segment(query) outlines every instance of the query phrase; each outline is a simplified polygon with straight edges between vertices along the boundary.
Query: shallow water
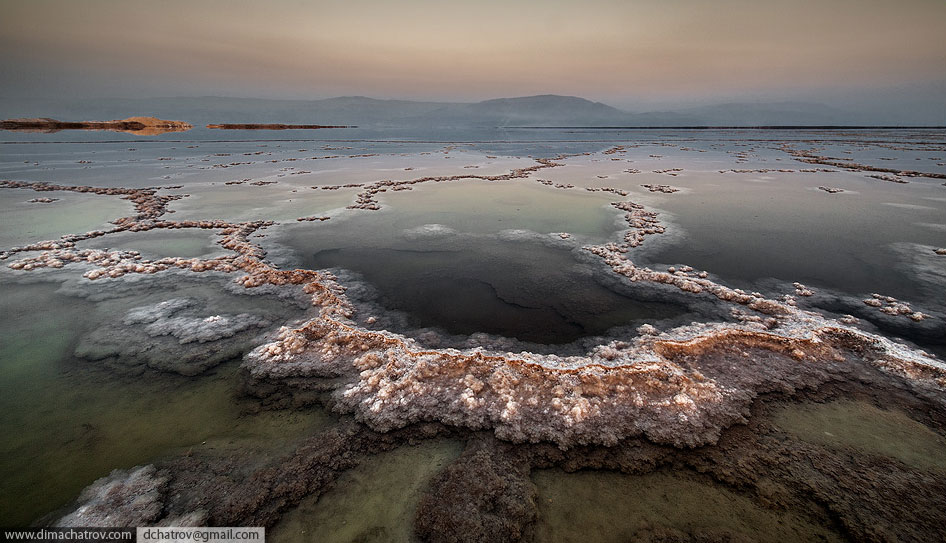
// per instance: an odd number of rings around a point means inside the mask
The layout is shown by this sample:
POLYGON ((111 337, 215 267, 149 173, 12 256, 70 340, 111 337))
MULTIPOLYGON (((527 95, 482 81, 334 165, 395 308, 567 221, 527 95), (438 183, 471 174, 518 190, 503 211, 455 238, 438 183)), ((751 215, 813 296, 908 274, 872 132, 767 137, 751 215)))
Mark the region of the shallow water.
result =
POLYGON ((659 320, 683 314, 685 309, 671 304, 636 300, 613 291, 596 282, 587 269, 575 262, 569 251, 520 242, 486 240, 459 244, 447 249, 430 249, 426 250, 341 248, 318 251, 303 261, 308 268, 344 268, 356 271, 380 291, 380 303, 387 309, 407 312, 414 327, 436 327, 454 334, 484 332, 541 344, 567 343, 585 336, 605 334, 612 327, 659 320))
MULTIPOLYGON (((244 415, 245 406, 235 396, 237 362, 228 363, 195 378, 149 372, 137 377, 122 377, 101 368, 91 361, 76 359, 72 353, 80 336, 98 326, 104 316, 93 302, 57 293, 57 283, 13 284, 0 282, 0 335, 5 339, 0 346, 0 433, 4 434, 0 458, 0 525, 24 525, 73 500, 82 488, 114 469, 131 467, 171 453, 235 442, 272 446, 322 428, 332 419, 320 410, 289 411, 244 415), (36 307, 56 309, 45 311, 37 318, 36 307)), ((140 304, 140 297, 123 302, 131 306, 140 304)))
POLYGON ((739 540, 780 542, 785 541, 841 541, 837 535, 800 517, 764 508, 748 498, 723 487, 705 482, 694 474, 659 472, 643 475, 630 475, 601 471, 582 471, 570 473, 555 469, 534 471, 532 478, 538 489, 537 501, 539 512, 534 541, 540 542, 624 542, 645 536, 656 530, 673 530, 677 537, 699 535, 734 537, 739 540))
POLYGON ((883 410, 865 402, 851 401, 836 401, 831 403, 786 407, 775 416, 774 421, 777 426, 807 441, 836 448, 852 448, 869 454, 890 457, 917 468, 937 470, 946 473, 946 439, 898 410, 883 410))
POLYGON ((67 234, 88 232, 94 230, 107 230, 115 226, 109 223, 114 219, 135 214, 132 204, 115 196, 108 196, 62 192, 40 192, 18 189, 0 190, 0 215, 4 224, 0 231, 0 246, 4 249, 33 242, 54 239, 67 234), (54 198, 58 200, 50 203, 30 203, 29 200, 43 197, 54 198))
POLYGON ((442 224, 460 232, 482 234, 497 233, 507 230, 518 229, 545 234, 552 233, 567 233, 580 236, 583 241, 598 243, 611 236, 622 227, 617 221, 619 214, 608 204, 616 199, 613 194, 589 193, 580 189, 562 190, 551 190, 532 180, 523 180, 490 182, 474 181, 421 185, 410 191, 383 194, 382 203, 394 208, 396 215, 390 218, 392 227, 408 229, 426 224, 442 224))
POLYGON ((196 257, 209 258, 226 254, 216 243, 216 236, 205 230, 155 230, 130 233, 124 232, 99 238, 95 238, 78 243, 76 247, 118 250, 138 250, 144 258, 157 259, 168 257, 192 258, 196 257))
POLYGON ((447 440, 425 442, 416 446, 406 446, 370 458, 357 467, 343 474, 336 483, 335 488, 317 499, 308 498, 284 516, 279 523, 267 532, 267 540, 279 543, 314 541, 327 543, 340 542, 404 542, 415 541, 412 527, 415 510, 430 479, 459 455, 463 447, 463 443, 447 440))
POLYGON ((687 182, 693 192, 669 197, 659 205, 674 215, 674 220, 686 233, 684 240, 650 256, 657 262, 682 263, 712 271, 729 282, 751 285, 761 279, 773 277, 860 295, 880 292, 900 298, 919 299, 924 295, 923 287, 910 280, 907 270, 898 267, 893 244, 907 242, 940 246, 944 240, 943 235, 915 224, 942 222, 946 217, 946 208, 927 199, 945 194, 944 187, 918 182, 908 187, 848 174, 830 174, 832 179, 824 179, 824 174, 731 174, 724 184, 717 181, 710 187, 702 186, 707 177, 687 182), (816 188, 825 185, 845 189, 843 193, 829 194, 816 188), (896 202, 924 207, 905 208, 889 205, 896 202))

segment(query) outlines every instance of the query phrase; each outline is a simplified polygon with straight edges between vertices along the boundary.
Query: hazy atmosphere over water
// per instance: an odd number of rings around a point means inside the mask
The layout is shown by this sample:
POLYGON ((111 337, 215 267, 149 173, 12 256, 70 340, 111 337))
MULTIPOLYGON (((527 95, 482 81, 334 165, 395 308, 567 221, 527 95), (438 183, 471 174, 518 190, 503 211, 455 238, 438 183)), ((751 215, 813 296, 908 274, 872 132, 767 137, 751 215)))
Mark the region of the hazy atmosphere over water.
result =
POLYGON ((494 1, 464 2, 357 0, 353 1, 189 2, 102 1, 72 2, 42 1, 5 1, 0 5, 1 95, 7 99, 188 96, 200 95, 308 99, 348 95, 444 101, 475 101, 492 98, 541 94, 577 95, 636 113, 726 102, 797 101, 827 104, 857 112, 865 122, 943 123, 946 112, 946 41, 942 37, 946 3, 936 0, 874 1, 850 0, 763 2, 728 0, 713 2, 675 1, 494 1))

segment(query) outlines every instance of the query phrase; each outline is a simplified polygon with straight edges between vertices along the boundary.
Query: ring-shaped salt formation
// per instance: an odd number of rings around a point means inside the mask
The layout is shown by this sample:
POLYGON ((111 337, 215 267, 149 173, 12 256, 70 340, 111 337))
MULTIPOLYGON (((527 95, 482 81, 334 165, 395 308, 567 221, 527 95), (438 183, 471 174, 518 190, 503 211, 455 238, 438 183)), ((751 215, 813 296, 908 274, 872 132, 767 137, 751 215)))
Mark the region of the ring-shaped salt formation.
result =
MULTIPOLYGON (((0 187, 120 194, 134 202, 139 215, 115 220, 116 228, 106 232, 90 232, 0 252, 0 260, 25 251, 42 251, 41 255, 14 261, 9 267, 24 270, 83 262, 96 266, 84 275, 91 280, 133 273, 152 273, 175 267, 198 271, 245 272, 238 282, 248 289, 264 285, 303 285, 319 315, 294 327, 283 327, 272 341, 254 349, 244 361, 248 391, 271 400, 281 397, 312 397, 313 391, 331 391, 335 409, 350 413, 377 430, 389 430, 420 421, 435 421, 476 429, 493 428, 498 436, 513 441, 553 441, 563 448, 578 444, 613 444, 626 437, 644 435, 655 442, 692 447, 714 442, 725 428, 744 419, 753 398, 761 392, 814 386, 851 371, 852 365, 865 364, 911 380, 919 387, 946 388, 946 366, 930 355, 796 307, 791 296, 777 301, 722 285, 688 267, 661 272, 635 265, 626 255, 650 236, 665 232, 655 213, 627 199, 611 204, 624 213, 628 228, 620 242, 584 247, 618 275, 630 281, 668 285, 695 296, 711 296, 723 302, 747 308, 735 312, 743 322, 696 324, 660 333, 648 325, 640 328, 641 336, 597 346, 583 356, 422 348, 413 339, 389 332, 364 329, 353 320, 354 307, 332 274, 309 270, 279 270, 264 260, 265 252, 248 238, 271 222, 179 221, 158 220, 171 197, 156 195, 156 189, 98 189, 6 181, 0 187), (148 230, 154 228, 202 228, 220 230, 220 244, 235 254, 210 260, 173 258, 149 261, 133 251, 75 250, 75 242, 116 232, 148 230)), ((379 185, 358 195, 358 208, 375 209, 373 196, 385 187, 379 185)), ((535 167, 517 170, 499 180, 518 178, 559 163, 543 159, 535 167)), ((430 177, 415 182, 444 180, 430 177)))

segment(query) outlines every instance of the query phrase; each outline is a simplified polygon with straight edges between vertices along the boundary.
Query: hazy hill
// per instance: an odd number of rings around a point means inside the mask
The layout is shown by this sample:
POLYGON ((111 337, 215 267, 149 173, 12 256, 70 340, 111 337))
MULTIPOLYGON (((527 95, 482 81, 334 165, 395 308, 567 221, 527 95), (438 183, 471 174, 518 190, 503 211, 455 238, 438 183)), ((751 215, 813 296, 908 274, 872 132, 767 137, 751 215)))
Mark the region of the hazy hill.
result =
POLYGON ((317 100, 283 100, 213 97, 106 99, 79 100, 67 103, 36 100, 0 99, 0 118, 33 117, 51 117, 63 120, 103 120, 142 115, 189 122, 197 126, 209 123, 285 123, 357 125, 361 127, 450 128, 483 128, 521 126, 739 126, 866 124, 862 115, 818 104, 789 102, 779 103, 733 103, 671 111, 632 113, 601 103, 571 96, 541 95, 525 97, 492 99, 474 103, 431 102, 401 100, 383 100, 359 96, 351 96, 317 100))
POLYGON ((552 95, 494 99, 475 103, 445 104, 441 107, 428 113, 409 119, 413 122, 419 123, 455 126, 462 124, 501 126, 602 126, 621 124, 634 117, 628 113, 604 104, 577 97, 552 95))

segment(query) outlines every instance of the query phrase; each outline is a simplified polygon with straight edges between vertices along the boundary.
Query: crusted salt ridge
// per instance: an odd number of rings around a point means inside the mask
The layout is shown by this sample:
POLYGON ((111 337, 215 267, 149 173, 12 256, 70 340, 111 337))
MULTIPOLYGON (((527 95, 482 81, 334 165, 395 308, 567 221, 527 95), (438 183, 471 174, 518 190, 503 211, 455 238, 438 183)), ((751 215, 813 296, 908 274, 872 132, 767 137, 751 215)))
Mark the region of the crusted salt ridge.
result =
MULTIPOLYGON (((0 260, 6 259, 16 253, 41 250, 43 251, 73 248, 76 242, 123 231, 143 231, 155 228, 180 228, 191 227, 212 228, 207 223, 220 221, 191 221, 177 222, 156 220, 167 212, 167 205, 171 202, 185 197, 185 195, 157 195, 160 188, 182 188, 178 186, 170 187, 124 188, 60 185, 41 182, 26 182, 6 180, 0 180, 0 188, 27 189, 39 192, 54 191, 62 191, 112 196, 118 196, 133 203, 137 215, 117 219, 111 222, 117 227, 104 231, 92 231, 81 234, 68 234, 57 240, 42 241, 20 247, 14 247, 0 252, 0 260)), ((51 267, 62 267, 53 262, 51 267)))
MULTIPOLYGON (((661 272, 634 265, 625 254, 650 235, 663 232, 655 215, 632 201, 612 204, 627 212, 628 231, 624 242, 584 248, 602 259, 616 273, 629 279, 671 285, 693 294, 705 293, 761 314, 741 325, 719 323, 685 326, 657 336, 643 335, 632 343, 616 342, 599 346, 583 357, 562 357, 532 353, 486 353, 481 350, 421 349, 411 340, 395 334, 361 329, 349 321, 324 314, 295 328, 283 328, 274 341, 250 352, 244 366, 257 382, 287 380, 305 388, 305 381, 334 380, 336 409, 351 412, 377 430, 386 431, 420 421, 432 420, 477 429, 492 428, 499 437, 514 441, 552 441, 563 447, 592 443, 608 445, 631 436, 644 435, 656 442, 690 447, 714 442, 725 427, 742 420, 749 404, 758 391, 782 382, 815 385, 828 377, 796 376, 809 370, 807 366, 843 362, 845 348, 873 353, 868 361, 880 369, 940 388, 946 388, 946 366, 928 355, 795 307, 791 297, 781 302, 721 285, 688 267, 661 272), (682 356, 698 354, 719 346, 759 349, 781 355, 780 362, 746 386, 728 385, 704 377, 699 371, 674 362, 682 356)), ((808 293, 801 283, 795 287, 800 296, 808 293)))
POLYGON ((251 351, 244 365, 254 380, 265 381, 347 377, 346 385, 334 384, 336 409, 351 412, 377 430, 386 431, 420 421, 436 421, 475 429, 492 428, 500 438, 519 442, 548 440, 565 447, 580 444, 613 444, 624 438, 643 434, 655 442, 691 447, 714 442, 724 428, 742 420, 749 403, 758 391, 821 364, 843 360, 842 351, 846 346, 874 353, 869 362, 880 369, 941 388, 946 387, 946 366, 933 358, 881 337, 861 332, 835 321, 771 301, 782 308, 778 330, 753 323, 738 325, 720 323, 685 326, 657 336, 641 336, 632 343, 616 342, 599 346, 583 357, 562 357, 532 353, 487 353, 480 350, 421 349, 412 340, 387 332, 370 331, 325 314, 296 328, 283 327, 274 341, 251 351), (782 355, 783 363, 770 369, 749 387, 725 385, 675 361, 678 357, 702 353, 719 346, 760 349, 782 355))
POLYGON ((881 312, 893 316, 905 316, 916 322, 921 321, 931 316, 918 311, 914 311, 910 304, 898 300, 894 297, 873 293, 871 298, 863 300, 864 304, 878 309, 881 312))
POLYGON ((76 502, 72 511, 54 522, 56 527, 122 527, 151 525, 166 526, 201 526, 207 522, 207 513, 201 510, 178 516, 165 517, 163 509, 167 496, 169 474, 159 472, 152 464, 127 470, 115 470, 109 475, 97 480, 83 490, 76 502))
MULTIPOLYGON (((870 359, 877 368, 946 388, 946 367, 934 359, 878 336, 870 335, 785 303, 720 285, 688 267, 661 272, 635 266, 624 254, 638 238, 631 235, 631 243, 586 247, 629 280, 667 284, 695 294, 705 293, 765 315, 740 325, 717 323, 678 328, 656 337, 643 335, 632 343, 616 342, 599 346, 583 357, 417 348, 414 342, 397 334, 364 330, 347 321, 324 314, 296 328, 283 328, 275 340, 252 351, 244 365, 257 381, 348 377, 345 387, 336 385, 336 407, 353 413, 376 429, 388 430, 426 419, 473 428, 493 428, 500 437, 515 441, 551 440, 564 447, 585 443, 612 444, 625 437, 643 434, 654 441, 690 447, 714 441, 725 427, 739 421, 757 390, 723 385, 673 362, 682 353, 702 352, 715 345, 754 347, 785 354, 792 362, 776 369, 764 385, 792 376, 794 364, 840 359, 839 347, 824 338, 840 335, 859 348, 877 353, 870 359)), ((638 221, 642 207, 627 201, 628 224, 645 230, 655 227, 655 216, 638 221)))
POLYGON ((171 336, 179 340, 180 345, 195 342, 203 343, 231 337, 248 329, 265 327, 270 325, 269 321, 256 316, 244 313, 233 315, 212 315, 204 317, 191 317, 176 315, 179 311, 195 306, 196 300, 186 298, 176 298, 152 305, 133 308, 128 312, 122 322, 126 326, 143 324, 145 332, 150 336, 171 336))
MULTIPOLYGON (((655 184, 644 184, 639 185, 651 192, 658 192, 667 194, 671 194, 680 191, 680 189, 673 187, 669 185, 655 184)), ((655 173, 661 173, 656 171, 655 171, 655 173)))
POLYGON ((121 318, 106 323, 81 337, 73 352, 76 357, 101 364, 114 371, 129 374, 139 374, 147 368, 189 376, 199 374, 227 360, 239 357, 258 343, 255 339, 262 330, 271 324, 267 318, 246 313, 232 314, 208 312, 204 302, 191 298, 174 298, 159 303, 132 308, 121 318))
POLYGON ((894 176, 868 176, 898 183, 908 183, 898 177, 921 177, 946 179, 946 174, 933 172, 925 172, 873 166, 816 154, 812 151, 800 150, 784 145, 783 150, 799 161, 805 163, 838 167, 850 171, 861 171, 880 172, 892 174, 894 176))
MULTIPOLYGON (((252 276, 258 272, 269 273, 258 265, 265 254, 262 249, 248 242, 248 236, 257 230, 276 224, 271 221, 258 221, 235 223, 219 220, 181 221, 159 220, 167 211, 167 204, 188 195, 158 195, 157 191, 163 188, 181 188, 180 186, 135 188, 81 186, 51 184, 44 182, 29 182, 1 180, 0 188, 14 188, 38 191, 66 191, 104 195, 118 195, 133 202, 137 215, 112 220, 116 227, 108 230, 65 235, 57 240, 47 240, 0 251, 0 260, 5 260, 18 253, 40 251, 39 255, 13 261, 8 265, 10 269, 28 271, 41 268, 61 268, 70 263, 90 264, 96 267, 83 275, 92 280, 104 277, 116 278, 129 273, 151 274, 175 268, 203 271, 235 272, 239 270, 248 271, 252 276), (181 228, 217 229, 222 237, 219 244, 237 254, 208 260, 195 258, 168 258, 145 261, 137 251, 76 250, 76 242, 126 231, 139 232, 154 229, 177 229, 181 228)), ((356 197, 356 203, 347 207, 362 209, 381 209, 373 195, 389 190, 397 190, 407 188, 416 183, 454 181, 473 179, 500 181, 525 178, 535 171, 563 165, 554 161, 573 155, 560 155, 554 159, 536 158, 533 166, 514 169, 510 173, 498 175, 462 175, 418 178, 410 181, 393 181, 385 180, 366 185, 344 185, 366 187, 356 197)), ((265 279, 248 277, 239 280, 246 286, 256 286, 266 283, 265 279)), ((300 221, 318 220, 323 222, 331 217, 303 217, 300 221)), ((295 285, 304 282, 297 276, 295 285)), ((337 189, 334 185, 323 189, 337 189)))
POLYGON ((78 506, 74 511, 58 520, 56 525, 60 527, 71 527, 92 526, 99 527, 145 525, 157 519, 162 512, 161 499, 169 477, 157 473, 154 466, 144 466, 128 471, 116 470, 85 488, 78 499, 78 506))
MULTIPOLYGON (((555 160, 562 160, 572 155, 563 155, 549 159, 545 158, 534 158, 537 164, 527 167, 514 169, 509 173, 497 175, 469 175, 429 176, 403 181, 383 180, 368 184, 360 185, 345 185, 362 187, 362 191, 357 194, 355 203, 346 207, 350 209, 379 210, 380 206, 376 198, 377 194, 389 191, 410 190, 413 185, 430 182, 436 183, 468 180, 502 181, 526 178, 533 173, 540 170, 565 165, 555 160)), ((325 190, 337 190, 341 186, 320 187, 325 190)))
MULTIPOLYGON (((245 287, 301 285, 320 315, 295 328, 283 327, 274 340, 251 351, 244 365, 251 380, 333 390, 337 409, 350 412, 376 429, 387 430, 426 420, 474 428, 492 428, 499 437, 513 441, 552 441, 563 447, 586 443, 612 444, 627 437, 643 435, 656 442, 690 447, 714 442, 724 428, 743 419, 754 396, 771 387, 815 386, 828 378, 824 368, 843 361, 846 347, 869 353, 868 361, 883 370, 946 389, 946 368, 930 356, 796 308, 790 299, 779 301, 723 286, 687 266, 662 272, 634 265, 626 255, 650 236, 665 232, 655 213, 632 201, 611 204, 624 212, 628 228, 621 243, 584 247, 627 280, 671 285, 693 295, 709 295, 760 314, 746 314, 742 324, 715 323, 678 328, 654 337, 652 329, 630 342, 615 341, 595 348, 584 357, 563 357, 524 352, 518 354, 419 348, 413 340, 388 332, 367 330, 352 323, 354 309, 332 274, 308 270, 278 270, 263 260, 265 252, 247 239, 252 233, 273 223, 247 223, 158 221, 147 215, 121 220, 120 229, 137 231, 152 228, 196 227, 221 229, 221 244, 236 254, 211 260, 189 259, 142 260, 136 252, 82 252, 56 246, 35 257, 10 264, 25 269, 83 260, 99 267, 85 274, 91 279, 179 267, 199 271, 244 271, 237 282, 245 287), (698 367, 679 361, 718 348, 753 350, 774 357, 766 371, 744 370, 734 382, 705 378, 698 367)), ((143 195, 143 205, 157 205, 153 193, 143 195)), ((531 171, 556 163, 541 160, 531 171)))
POLYGON ((138 251, 89 249, 75 249, 75 242, 107 234, 95 232, 84 235, 67 236, 58 241, 49 241, 11 249, 0 255, 1 260, 18 252, 42 250, 39 255, 15 260, 8 265, 10 269, 27 271, 40 268, 60 268, 70 263, 85 263, 96 267, 83 274, 86 278, 94 280, 104 277, 116 278, 129 273, 151 274, 174 268, 188 269, 199 272, 210 270, 228 272, 240 270, 254 270, 258 262, 265 254, 263 250, 248 241, 248 237, 257 230, 271 226, 273 222, 259 221, 243 223, 231 223, 224 221, 150 221, 146 223, 133 223, 106 233, 125 231, 144 231, 156 228, 173 229, 194 228, 219 230, 221 237, 218 243, 237 254, 207 259, 170 257, 154 260, 143 259, 138 251))

